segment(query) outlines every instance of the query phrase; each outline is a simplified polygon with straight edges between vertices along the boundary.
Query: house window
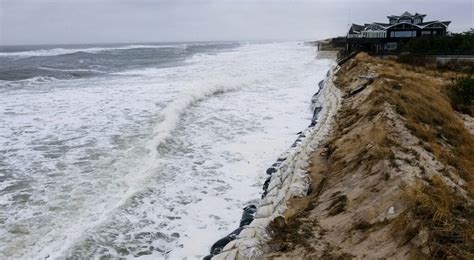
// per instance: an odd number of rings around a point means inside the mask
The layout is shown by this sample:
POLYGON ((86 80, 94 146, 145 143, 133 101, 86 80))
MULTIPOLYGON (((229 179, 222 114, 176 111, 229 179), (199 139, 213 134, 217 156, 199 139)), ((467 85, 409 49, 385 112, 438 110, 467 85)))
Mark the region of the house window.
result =
POLYGON ((364 31, 363 33, 363 37, 366 38, 386 38, 386 31, 383 31, 380 30, 376 31, 364 31))
POLYGON ((431 31, 422 31, 422 35, 431 35, 431 31))
POLYGON ((403 23, 410 23, 413 21, 410 19, 400 19, 400 21, 398 22, 403 23))
POLYGON ((393 31, 395 32, 391 32, 391 37, 396 38, 403 38, 416 37, 416 31, 393 31))
POLYGON ((397 19, 390 19, 390 24, 396 24, 397 23, 397 19))
POLYGON ((421 19, 419 18, 415 18, 414 20, 414 24, 418 24, 421 23, 421 19))
POLYGON ((397 43, 395 42, 390 42, 386 44, 385 47, 386 50, 393 50, 397 49, 397 43))

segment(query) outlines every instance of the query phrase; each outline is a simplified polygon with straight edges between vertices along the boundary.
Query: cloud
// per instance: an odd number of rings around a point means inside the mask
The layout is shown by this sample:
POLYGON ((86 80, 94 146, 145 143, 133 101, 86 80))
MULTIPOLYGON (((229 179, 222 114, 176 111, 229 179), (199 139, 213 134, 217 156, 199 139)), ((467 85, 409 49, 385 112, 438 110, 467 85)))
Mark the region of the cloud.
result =
POLYGON ((397 2, 385 0, 367 0, 353 1, 347 0, 291 1, 277 0, 273 1, 199 0, 158 0, 0 0, 0 44, 78 43, 117 42, 205 41, 210 40, 282 40, 315 39, 345 34, 348 24, 352 22, 359 23, 378 21, 385 22, 386 15, 401 13, 405 10, 429 14, 427 19, 453 20, 450 31, 463 31, 473 26, 473 12, 471 0, 430 1, 426 0, 402 0, 397 2))

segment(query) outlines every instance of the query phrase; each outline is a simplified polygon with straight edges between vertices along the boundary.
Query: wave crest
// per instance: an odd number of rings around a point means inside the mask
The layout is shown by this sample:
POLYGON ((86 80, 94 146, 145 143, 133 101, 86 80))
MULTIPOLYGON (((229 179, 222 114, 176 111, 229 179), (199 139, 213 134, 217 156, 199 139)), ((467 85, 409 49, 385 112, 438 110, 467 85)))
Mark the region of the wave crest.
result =
POLYGON ((188 108, 197 102, 206 98, 225 93, 238 90, 247 85, 246 82, 237 83, 221 82, 215 81, 211 84, 207 84, 207 87, 195 87, 184 93, 170 103, 160 112, 159 117, 161 120, 154 128, 152 142, 149 143, 154 146, 149 148, 152 153, 156 153, 156 149, 168 139, 172 137, 172 133, 177 127, 183 114, 185 113, 188 108))
POLYGON ((70 49, 64 48, 44 49, 27 51, 13 52, 0 52, 0 57, 13 57, 20 58, 33 57, 56 56, 60 55, 71 54, 80 52, 91 53, 96 53, 105 51, 122 50, 136 49, 157 48, 186 48, 181 44, 179 45, 131 45, 115 47, 103 47, 81 48, 70 49))
POLYGON ((60 80, 58 79, 53 77, 45 76, 39 76, 35 77, 21 80, 12 81, 0 80, 0 88, 9 87, 29 86, 31 86, 37 84, 45 83, 60 80))

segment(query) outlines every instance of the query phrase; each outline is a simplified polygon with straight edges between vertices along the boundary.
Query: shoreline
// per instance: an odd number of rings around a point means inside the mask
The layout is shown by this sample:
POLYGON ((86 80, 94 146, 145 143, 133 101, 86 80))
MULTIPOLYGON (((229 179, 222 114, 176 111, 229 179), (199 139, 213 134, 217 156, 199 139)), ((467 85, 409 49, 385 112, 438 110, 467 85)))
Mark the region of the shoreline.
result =
MULTIPOLYGON (((268 228, 287 211, 287 204, 290 199, 296 197, 305 197, 310 189, 310 181, 307 172, 310 155, 322 142, 328 134, 334 117, 340 105, 341 99, 341 93, 333 84, 333 78, 339 67, 336 62, 328 71, 325 79, 318 83, 320 89, 311 97, 313 115, 311 123, 306 129, 299 133, 298 137, 291 147, 281 155, 273 165, 267 169, 268 177, 263 187, 264 192, 260 201, 257 205, 249 205, 244 208, 240 226, 227 236, 217 241, 210 250, 211 254, 203 259, 234 259, 259 257, 267 251, 266 244, 272 238, 268 228)), ((332 57, 335 61, 335 53, 318 52, 317 58, 325 58, 332 57)))

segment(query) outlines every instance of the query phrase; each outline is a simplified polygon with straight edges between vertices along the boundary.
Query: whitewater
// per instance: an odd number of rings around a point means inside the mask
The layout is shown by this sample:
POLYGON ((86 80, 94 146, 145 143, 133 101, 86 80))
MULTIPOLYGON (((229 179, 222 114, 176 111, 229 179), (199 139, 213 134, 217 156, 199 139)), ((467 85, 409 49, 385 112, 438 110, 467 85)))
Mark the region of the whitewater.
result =
POLYGON ((311 98, 332 64, 331 60, 317 59, 315 47, 297 42, 283 43, 187 44, 104 46, 81 48, 56 48, 0 52, 0 258, 44 259, 89 258, 197 259, 206 256, 213 242, 231 232, 239 222, 242 208, 260 198, 266 169, 291 145, 298 133, 309 125, 312 117, 311 98), (28 76, 19 75, 28 70, 28 76))

